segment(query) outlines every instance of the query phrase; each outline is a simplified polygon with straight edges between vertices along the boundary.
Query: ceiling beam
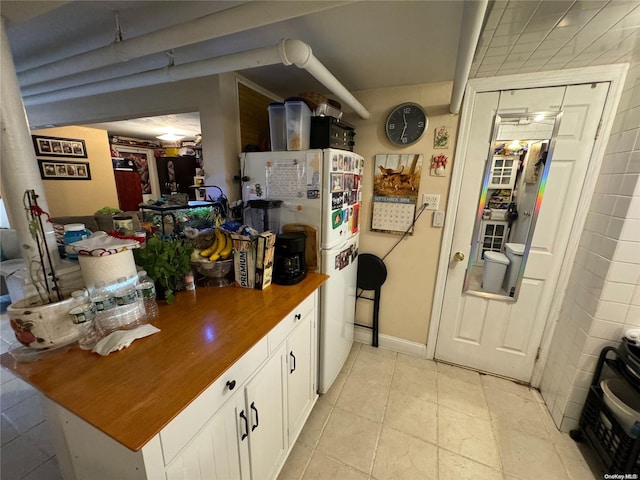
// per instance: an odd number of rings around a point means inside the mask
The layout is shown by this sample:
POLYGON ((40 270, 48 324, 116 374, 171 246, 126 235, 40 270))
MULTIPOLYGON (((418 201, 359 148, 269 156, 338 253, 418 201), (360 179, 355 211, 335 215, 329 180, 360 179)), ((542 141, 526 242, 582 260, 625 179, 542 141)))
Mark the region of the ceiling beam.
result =
MULTIPOLYGON (((351 1, 311 1, 299 2, 263 1, 252 1, 184 23, 179 24, 118 42, 93 50, 66 58, 53 60, 49 63, 20 72, 18 77, 22 87, 76 74, 184 46, 221 37, 242 31, 249 30, 294 18, 352 3, 351 1)), ((119 14, 125 16, 126 11, 119 14)))

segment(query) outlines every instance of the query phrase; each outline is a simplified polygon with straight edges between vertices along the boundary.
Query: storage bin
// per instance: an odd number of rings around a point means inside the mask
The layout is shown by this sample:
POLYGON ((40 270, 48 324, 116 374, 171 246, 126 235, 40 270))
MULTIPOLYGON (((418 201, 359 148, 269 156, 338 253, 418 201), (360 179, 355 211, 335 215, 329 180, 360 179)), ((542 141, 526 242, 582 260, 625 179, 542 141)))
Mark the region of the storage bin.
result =
POLYGON ((310 145, 310 133, 311 111, 305 102, 301 100, 287 100, 285 103, 286 129, 287 141, 287 150, 291 150, 296 151, 309 149, 310 145))
POLYGON ((268 105, 270 134, 271 150, 274 151, 283 151, 287 150, 287 142, 285 106, 284 103, 279 102, 275 102, 268 105))

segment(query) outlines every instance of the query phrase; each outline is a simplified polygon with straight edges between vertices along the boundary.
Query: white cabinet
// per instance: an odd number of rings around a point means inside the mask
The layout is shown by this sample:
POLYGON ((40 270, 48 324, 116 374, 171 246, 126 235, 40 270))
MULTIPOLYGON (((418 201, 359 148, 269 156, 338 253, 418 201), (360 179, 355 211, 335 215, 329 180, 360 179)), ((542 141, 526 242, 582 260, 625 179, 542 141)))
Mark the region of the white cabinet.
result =
POLYGON ((492 164, 490 176, 489 178, 488 189, 513 189, 519 160, 519 156, 514 156, 494 155, 492 159, 492 164))
POLYGON ((244 422, 237 422, 244 416, 244 397, 240 391, 223 406, 207 425, 166 469, 166 480, 227 480, 231 479, 246 480, 250 478, 246 448, 247 438, 242 436, 246 433, 244 422))
POLYGON ((284 420, 285 402, 285 391, 283 371, 284 344, 267 361, 244 386, 236 384, 234 395, 213 417, 203 429, 196 435, 167 468, 167 480, 241 480, 274 478, 288 450, 284 420))
POLYGON ((494 220, 482 220, 481 222, 479 243, 480 247, 477 254, 477 262, 484 262, 483 258, 484 252, 489 251, 502 252, 508 230, 508 221, 494 220))
POLYGON ((281 347, 248 383, 245 388, 246 407, 248 427, 249 454, 251 469, 251 479, 256 480, 274 478, 288 450, 286 435, 285 410, 286 409, 283 364, 284 347, 281 347))
POLYGON ((317 290, 301 303, 172 420, 139 451, 132 451, 52 401, 45 401, 61 468, 65 478, 80 480, 100 478, 116 478, 122 480, 272 480, 276 478, 316 400, 317 290))
POLYGON ((301 322, 292 333, 287 341, 286 357, 287 363, 286 367, 289 437, 296 438, 300 432, 315 400, 314 375, 315 364, 312 347, 312 336, 314 332, 311 319, 312 313, 309 313, 301 322))

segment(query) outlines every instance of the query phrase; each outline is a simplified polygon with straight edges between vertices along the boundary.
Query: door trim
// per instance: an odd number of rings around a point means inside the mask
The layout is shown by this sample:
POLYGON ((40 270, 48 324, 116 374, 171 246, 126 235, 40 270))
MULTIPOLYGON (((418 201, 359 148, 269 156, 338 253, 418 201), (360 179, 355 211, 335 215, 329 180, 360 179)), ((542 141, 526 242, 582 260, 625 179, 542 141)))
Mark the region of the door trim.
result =
MULTIPOLYGON (((470 80, 467 84, 458 132, 452 172, 450 190, 439 260, 426 349, 426 358, 433 359, 435 355, 437 336, 440 324, 447 273, 449 266, 457 209, 465 163, 464 153, 467 149, 473 107, 477 94, 502 90, 536 88, 589 83, 610 82, 610 87, 603 111, 600 133, 594 144, 583 188, 579 200, 577 214, 573 222, 565 256, 564 263, 569 266, 573 264, 578 244, 586 219, 588 207, 592 196, 623 88, 629 64, 616 64, 583 68, 486 78, 470 80)), ((534 368, 531 384, 537 386, 541 378, 549 347, 564 294, 554 295, 540 345, 541 351, 539 360, 534 368)), ((556 291, 564 292, 567 286, 571 268, 562 268, 556 291)))

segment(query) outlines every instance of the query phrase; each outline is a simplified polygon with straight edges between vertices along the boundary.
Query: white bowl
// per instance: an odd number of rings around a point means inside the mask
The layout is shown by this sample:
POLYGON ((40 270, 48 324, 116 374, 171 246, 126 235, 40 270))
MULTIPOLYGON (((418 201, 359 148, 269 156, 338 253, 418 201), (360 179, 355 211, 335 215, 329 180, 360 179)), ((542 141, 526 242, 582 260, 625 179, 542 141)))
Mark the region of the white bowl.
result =
POLYGON ((640 430, 640 394, 631 386, 625 381, 619 378, 612 378, 601 381, 600 385, 604 394, 603 399, 605 404, 610 410, 628 435, 633 438, 637 437, 640 430))
POLYGON ((45 305, 41 304, 39 296, 23 299, 8 306, 7 313, 10 319, 11 326, 15 333, 17 340, 27 347, 40 350, 57 347, 71 343, 79 338, 81 331, 68 313, 74 303, 73 298, 45 305))

